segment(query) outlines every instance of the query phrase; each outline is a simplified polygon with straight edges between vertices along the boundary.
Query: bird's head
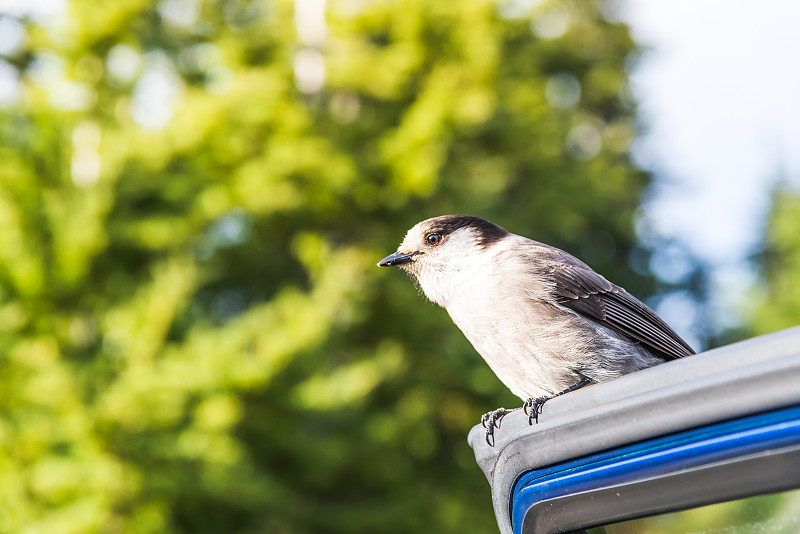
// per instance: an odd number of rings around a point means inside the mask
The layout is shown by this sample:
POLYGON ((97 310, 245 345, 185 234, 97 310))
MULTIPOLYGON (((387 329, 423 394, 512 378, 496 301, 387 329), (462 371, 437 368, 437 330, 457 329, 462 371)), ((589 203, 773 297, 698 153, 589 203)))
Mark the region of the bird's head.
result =
POLYGON ((469 269, 486 249, 509 234, 505 229, 481 218, 465 215, 446 215, 425 220, 417 224, 409 230, 396 252, 381 260, 377 266, 386 267, 398 266, 415 277, 428 298, 444 306, 443 295, 460 274, 469 269))

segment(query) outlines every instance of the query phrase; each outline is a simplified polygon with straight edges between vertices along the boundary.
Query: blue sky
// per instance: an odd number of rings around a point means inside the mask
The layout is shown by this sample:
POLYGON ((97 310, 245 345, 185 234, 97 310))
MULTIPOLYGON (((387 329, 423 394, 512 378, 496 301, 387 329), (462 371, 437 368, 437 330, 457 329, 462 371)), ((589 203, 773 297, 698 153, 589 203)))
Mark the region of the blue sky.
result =
MULTIPOLYGON (((745 259, 759 243, 771 192, 778 180, 797 186, 800 182, 800 71, 797 64, 800 53, 800 3, 789 0, 766 0, 759 3, 727 0, 624 0, 617 8, 618 17, 630 24, 635 40, 647 50, 631 71, 633 92, 638 102, 643 133, 636 146, 635 157, 640 165, 654 173, 656 180, 640 216, 639 227, 643 241, 663 236, 684 243, 693 254, 711 266, 714 285, 714 320, 721 325, 735 323, 757 277, 745 259)), ((666 302, 666 309, 658 309, 680 331, 690 327, 694 317, 686 302, 666 302)), ((657 257, 651 266, 660 276, 678 278, 684 265, 679 259, 667 257, 660 263, 657 257)))

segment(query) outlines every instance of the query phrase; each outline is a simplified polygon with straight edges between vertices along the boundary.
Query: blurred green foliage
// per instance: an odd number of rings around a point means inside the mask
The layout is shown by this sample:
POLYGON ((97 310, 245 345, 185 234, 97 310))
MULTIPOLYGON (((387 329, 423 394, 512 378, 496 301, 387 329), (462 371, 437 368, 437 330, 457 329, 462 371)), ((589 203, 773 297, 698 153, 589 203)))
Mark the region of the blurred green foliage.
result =
POLYGON ((800 276, 800 199, 800 193, 790 187, 782 187, 774 192, 772 205, 765 229, 762 249, 756 257, 762 277, 754 293, 752 300, 759 304, 749 310, 751 312, 749 328, 754 335, 763 334, 790 327, 797 326, 800 315, 800 286, 796 283, 800 276))
POLYGON ((633 292, 648 294, 649 280, 632 270, 646 253, 636 248, 632 220, 649 177, 632 167, 627 152, 635 131, 624 66, 635 49, 626 27, 604 19, 599 2, 385 1, 331 0, 320 30, 319 3, 256 0, 70 1, 65 12, 46 19, 7 15, 4 27, 24 28, 20 44, 0 61, 4 76, 18 77, 18 91, 0 111, 0 526, 0 532, 115 533, 494 532, 495 527, 487 485, 464 439, 484 411, 515 403, 442 311, 424 302, 402 274, 374 267, 377 260, 393 250, 407 228, 422 218, 456 212, 485 216, 519 233, 569 249, 633 292))

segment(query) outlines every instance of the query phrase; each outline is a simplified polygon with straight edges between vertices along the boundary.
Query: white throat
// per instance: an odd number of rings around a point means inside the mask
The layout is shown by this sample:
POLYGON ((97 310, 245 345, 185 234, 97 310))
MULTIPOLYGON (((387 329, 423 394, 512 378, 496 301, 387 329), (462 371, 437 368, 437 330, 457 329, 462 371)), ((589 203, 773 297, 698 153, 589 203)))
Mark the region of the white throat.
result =
POLYGON ((492 272, 488 270, 481 269, 480 265, 492 260, 493 256, 486 248, 477 245, 472 229, 460 229, 449 236, 446 243, 443 243, 442 248, 427 254, 426 258, 421 261, 416 275, 421 288, 428 299, 441 306, 446 308, 457 299, 463 298, 468 287, 476 282, 474 272, 492 272))

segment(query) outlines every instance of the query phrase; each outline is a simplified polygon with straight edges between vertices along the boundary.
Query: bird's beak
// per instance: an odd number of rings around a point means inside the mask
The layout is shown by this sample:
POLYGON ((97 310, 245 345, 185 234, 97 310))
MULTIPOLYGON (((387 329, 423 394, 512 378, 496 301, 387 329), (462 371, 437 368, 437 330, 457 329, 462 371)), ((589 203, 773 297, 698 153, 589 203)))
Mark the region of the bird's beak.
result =
POLYGON ((408 253, 395 252, 381 260, 377 265, 380 267, 388 267, 402 265, 408 263, 412 261, 412 257, 417 254, 416 252, 408 253))

